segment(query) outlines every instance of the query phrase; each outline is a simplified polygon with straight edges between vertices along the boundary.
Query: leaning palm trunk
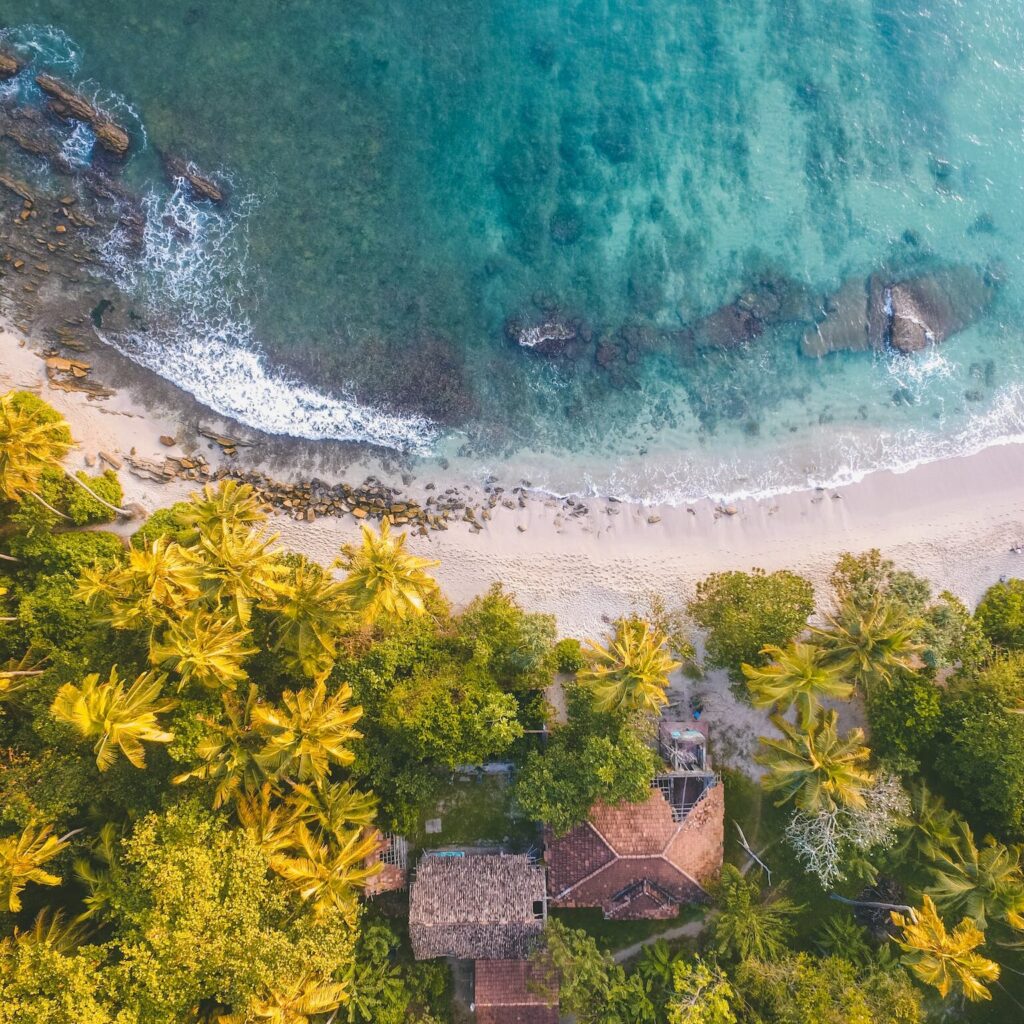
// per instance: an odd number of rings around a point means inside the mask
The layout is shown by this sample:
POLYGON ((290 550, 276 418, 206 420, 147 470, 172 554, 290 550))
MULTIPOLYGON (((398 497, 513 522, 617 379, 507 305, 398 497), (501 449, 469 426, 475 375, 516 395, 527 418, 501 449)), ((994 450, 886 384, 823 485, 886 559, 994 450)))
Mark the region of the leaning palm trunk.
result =
POLYGON ((118 507, 108 502, 97 494, 75 474, 62 465, 61 468, 67 477, 83 489, 98 502, 106 508, 116 514, 129 518, 133 515, 132 511, 118 507))
POLYGON ((21 560, 13 556, 2 553, 0 553, 0 560, 20 564, 21 560))
POLYGON ((60 511, 51 505, 36 492, 34 491, 25 492, 30 495, 46 508, 60 518, 70 521, 70 517, 60 511))

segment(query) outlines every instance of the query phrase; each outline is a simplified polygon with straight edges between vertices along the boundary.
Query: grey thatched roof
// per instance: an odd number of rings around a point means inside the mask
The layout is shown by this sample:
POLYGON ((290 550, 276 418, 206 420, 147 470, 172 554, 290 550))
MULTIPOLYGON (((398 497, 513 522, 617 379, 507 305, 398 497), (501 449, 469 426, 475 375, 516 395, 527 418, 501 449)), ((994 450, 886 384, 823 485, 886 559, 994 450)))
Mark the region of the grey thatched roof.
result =
POLYGON ((463 959, 519 959, 528 956, 543 931, 546 890, 544 870, 523 855, 477 854, 450 858, 427 854, 420 860, 410 892, 409 926, 414 953, 418 960, 447 956, 463 959))

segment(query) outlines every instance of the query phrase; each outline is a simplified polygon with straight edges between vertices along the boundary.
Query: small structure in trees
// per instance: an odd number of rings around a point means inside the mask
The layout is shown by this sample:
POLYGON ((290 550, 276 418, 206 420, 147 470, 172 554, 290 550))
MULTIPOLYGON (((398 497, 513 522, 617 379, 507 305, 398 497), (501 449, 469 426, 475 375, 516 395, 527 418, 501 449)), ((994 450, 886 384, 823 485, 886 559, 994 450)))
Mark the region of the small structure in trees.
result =
POLYGON ((545 855, 551 904, 558 907, 600 907, 608 919, 671 918, 677 914, 681 903, 706 901, 705 882, 721 868, 724 852, 724 789, 711 767, 707 749, 707 728, 704 723, 663 721, 659 728, 659 749, 670 770, 653 778, 650 798, 640 803, 612 806, 601 803, 592 808, 588 821, 559 838, 547 833, 545 855))
POLYGON ((519 960, 529 956, 543 933, 547 910, 544 870, 525 854, 477 853, 449 850, 427 852, 419 861, 410 890, 409 929, 414 955, 418 960, 446 957, 479 960, 519 960))
POLYGON ((474 990, 474 1006, 477 1024, 559 1024, 557 979, 552 972, 541 970, 531 961, 517 960, 476 960, 475 965, 474 990))
POLYGON ((366 866, 371 867, 380 863, 381 869, 367 879, 364 892, 369 899, 384 892, 398 891, 406 889, 408 882, 408 870, 407 866, 408 844, 406 839, 400 835, 378 833, 379 841, 377 848, 366 859, 366 866))

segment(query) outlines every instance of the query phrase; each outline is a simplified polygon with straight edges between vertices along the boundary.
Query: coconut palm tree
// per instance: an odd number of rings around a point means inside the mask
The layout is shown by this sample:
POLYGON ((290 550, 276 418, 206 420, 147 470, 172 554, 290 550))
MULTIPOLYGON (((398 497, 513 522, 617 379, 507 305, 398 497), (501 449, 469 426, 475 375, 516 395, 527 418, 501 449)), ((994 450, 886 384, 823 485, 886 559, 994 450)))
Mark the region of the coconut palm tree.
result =
POLYGON ((280 778, 288 777, 300 782, 311 781, 321 785, 326 778, 331 764, 350 765, 355 757, 348 745, 362 736, 354 727, 364 713, 360 706, 348 706, 352 696, 351 686, 344 684, 331 696, 327 695, 325 684, 321 680, 312 687, 295 692, 286 690, 282 695, 280 708, 267 705, 257 705, 252 712, 254 726, 264 740, 264 745, 256 756, 256 761, 268 775, 280 778))
POLYGON ((111 504, 97 494, 75 474, 63 466, 62 461, 74 443, 68 426, 59 414, 36 396, 26 392, 12 391, 0 396, 0 495, 11 501, 18 501, 26 494, 38 497, 40 479, 45 469, 56 468, 103 506, 116 514, 131 517, 131 512, 111 504))
POLYGON ((179 621, 171 621, 159 638, 154 637, 150 645, 150 661, 156 667, 174 672, 179 676, 178 692, 193 682, 209 689, 234 689, 248 677, 242 666, 245 660, 257 652, 257 648, 251 645, 251 632, 240 625, 237 619, 197 608, 179 621))
POLYGON ((806 730, 800 730, 778 715, 771 716, 771 721, 783 735, 780 739, 760 737, 764 750, 754 758, 768 769, 761 783, 767 791, 781 793, 777 806, 794 800, 798 808, 811 814, 841 808, 859 808, 865 805, 864 791, 872 784, 873 774, 865 767, 871 751, 863 744, 864 730, 854 728, 844 738, 838 735, 836 711, 820 709, 806 730))
POLYGON ((116 759, 118 750, 136 767, 145 768, 144 742, 170 743, 174 735, 159 728, 157 715, 176 707, 177 701, 158 698, 165 677, 153 672, 141 673, 127 689, 114 665, 107 681, 101 683, 99 675, 94 673, 85 677, 80 687, 69 683, 59 689, 50 709, 54 717, 71 725, 85 738, 96 738, 94 748, 98 770, 107 771, 116 759))
POLYGON ((190 551, 162 536, 146 547, 129 549, 127 563, 114 569, 95 567, 84 570, 78 588, 78 596, 101 613, 117 629, 135 629, 185 615, 201 597, 202 571, 190 551))
POLYGON ((892 912, 892 920, 902 931, 902 937, 895 940, 903 952, 903 963, 924 983, 934 986, 944 998, 954 991, 960 991, 970 1002, 992 999, 986 983, 997 981, 1000 973, 999 965, 974 951, 984 943, 984 933, 969 917, 962 920, 952 931, 948 932, 930 897, 925 894, 922 907, 915 915, 892 912))
POLYGON ((955 841, 936 850, 931 869, 933 882, 926 890, 944 914, 970 917, 983 932, 991 921, 997 921, 1016 931, 1024 931, 1024 874, 1021 869, 1021 852, 1019 847, 1008 847, 990 837, 979 850, 969 826, 962 818, 956 822, 955 841))
POLYGON ((235 799, 235 808, 240 824, 255 838, 265 856, 270 857, 291 849, 296 844, 296 827, 298 823, 298 815, 293 807, 275 802, 273 789, 270 783, 264 783, 256 793, 241 792, 235 799))
POLYGON ((826 628, 811 627, 812 636, 826 653, 828 662, 837 667, 843 675, 854 680, 865 692, 875 683, 890 681, 895 671, 913 671, 923 646, 916 638, 924 625, 920 619, 908 616, 895 604, 880 595, 865 609, 849 599, 843 600, 835 614, 825 614, 826 628))
POLYGON ((267 520, 259 495, 251 485, 240 483, 234 480, 225 480, 216 485, 207 483, 202 491, 191 494, 188 503, 178 509, 176 519, 184 529, 180 539, 186 544, 197 544, 203 536, 216 539, 227 533, 250 530, 267 520))
POLYGON ((845 680, 835 665, 829 663, 820 647, 806 643, 794 642, 784 649, 771 644, 762 648, 761 653, 772 660, 764 669, 743 663, 742 672, 746 678, 754 706, 759 708, 774 707, 777 712, 784 713, 795 705, 801 726, 807 728, 822 699, 848 700, 853 694, 853 684, 845 680))
POLYGON ((440 562, 412 555, 405 550, 406 533, 392 537, 390 519, 383 517, 379 535, 366 525, 362 525, 362 542, 360 546, 345 544, 333 566, 347 573, 342 585, 354 609, 368 625, 383 619, 404 619, 424 614, 429 599, 439 591, 438 584, 425 570, 438 566, 440 562))
POLYGON ((30 929, 23 930, 15 926, 11 935, 0 942, 0 950, 5 947, 9 949, 15 945, 45 947, 63 954, 70 954, 82 944, 87 936, 89 930, 80 920, 66 920, 62 911, 54 911, 44 907, 36 916, 30 929))
POLYGON ((336 658, 338 639, 353 618, 349 598, 342 585, 330 579, 319 566, 303 561, 288 582, 282 586, 276 601, 272 604, 277 634, 274 651, 283 650, 287 665, 315 680, 323 678, 330 672, 336 658))
POLYGON ((114 878, 119 869, 116 851, 118 834, 116 825, 108 821, 101 828, 97 837, 89 846, 88 854, 74 861, 74 874, 89 891, 84 900, 85 910, 77 917, 80 922, 105 915, 110 902, 114 878))
POLYGON ((267 773, 257 759, 261 738, 254 725, 254 712, 258 704, 258 691, 255 685, 250 685, 244 701, 229 693, 222 694, 224 706, 224 721, 198 718, 211 732, 197 744, 196 752, 202 763, 198 767, 174 777, 172 783, 181 784, 191 779, 214 782, 213 808, 217 809, 238 796, 240 790, 244 793, 257 793, 268 779, 267 773))
POLYGON ((911 814, 904 823, 907 827, 894 849, 896 855, 903 860, 927 863, 936 859, 942 850, 956 844, 958 815, 946 808, 943 798, 931 792, 924 780, 916 780, 909 788, 911 803, 911 814))
POLYGON ((289 983, 283 983, 252 1003, 244 1013, 224 1015, 217 1017, 217 1024, 312 1024, 314 1018, 321 1019, 324 1014, 331 1014, 331 1021, 336 1010, 350 998, 347 982, 338 983, 307 974, 289 983))
POLYGON ((295 785, 288 802, 295 815, 309 827, 319 829, 325 837, 332 838, 341 835, 345 829, 356 826, 369 827, 375 822, 378 801, 375 795, 357 790, 350 781, 330 784, 321 787, 299 784, 295 785))
POLYGON ((595 707, 602 711, 622 711, 657 712, 668 701, 665 694, 670 674, 682 664, 673 660, 667 650, 667 636, 640 618, 632 617, 618 620, 604 647, 593 640, 587 641, 585 652, 587 665, 578 675, 578 681, 592 690, 595 707))
POLYGON ((339 837, 336 844, 319 841, 303 823, 296 826, 296 854, 278 854, 269 858, 270 867, 280 875, 303 901, 309 901, 317 915, 336 909, 354 928, 358 911, 357 890, 379 870, 379 864, 367 865, 366 860, 378 849, 379 836, 374 829, 358 829, 339 837))
POLYGON ((45 670, 42 666, 42 662, 34 657, 33 653, 30 649, 19 659, 10 659, 4 668, 0 668, 0 705, 12 701, 31 687, 33 679, 44 674, 45 670))
POLYGON ((280 558, 271 548, 277 535, 268 537, 257 531, 244 528, 228 529, 218 528, 211 534, 200 533, 198 542, 188 549, 199 562, 204 594, 207 600, 215 606, 228 606, 241 625, 249 626, 253 604, 271 600, 280 593, 287 570, 280 558))
POLYGON ((38 827, 30 824, 17 835, 0 838, 0 896, 10 913, 16 913, 22 909, 20 894, 29 882, 50 886, 61 885, 61 878, 44 870, 42 866, 67 848, 69 835, 59 838, 53 835, 52 826, 38 827))
POLYGON ((735 865, 725 864, 714 894, 718 911, 713 922, 714 942, 719 953, 742 961, 752 957, 768 960, 777 958, 785 949, 788 940, 794 933, 793 918, 803 909, 782 894, 779 888, 765 896, 757 883, 746 878, 735 865))

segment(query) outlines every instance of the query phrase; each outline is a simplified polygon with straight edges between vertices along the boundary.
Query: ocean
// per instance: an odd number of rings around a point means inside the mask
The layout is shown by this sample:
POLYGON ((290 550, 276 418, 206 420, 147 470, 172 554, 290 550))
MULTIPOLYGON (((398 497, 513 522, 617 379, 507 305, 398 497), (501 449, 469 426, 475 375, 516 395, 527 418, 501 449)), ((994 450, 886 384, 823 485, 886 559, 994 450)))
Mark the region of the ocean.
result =
MULTIPOLYGON (((553 491, 674 503, 827 486, 1024 437, 1024 19, 1015 1, 805 0, 372 0, 219 0, 215 3, 108 0, 0 0, 0 44, 29 65, 0 89, 0 100, 43 105, 33 75, 47 71, 69 82, 129 128, 133 144, 120 176, 144 200, 144 245, 129 251, 114 233, 103 250, 103 271, 143 312, 138 329, 106 332, 103 340, 223 414, 273 434, 358 441, 478 481, 489 475, 553 491), (171 151, 227 187, 228 201, 214 207, 166 180, 159 158, 171 151)), ((52 122, 66 159, 87 167, 98 158, 89 128, 52 122)))

